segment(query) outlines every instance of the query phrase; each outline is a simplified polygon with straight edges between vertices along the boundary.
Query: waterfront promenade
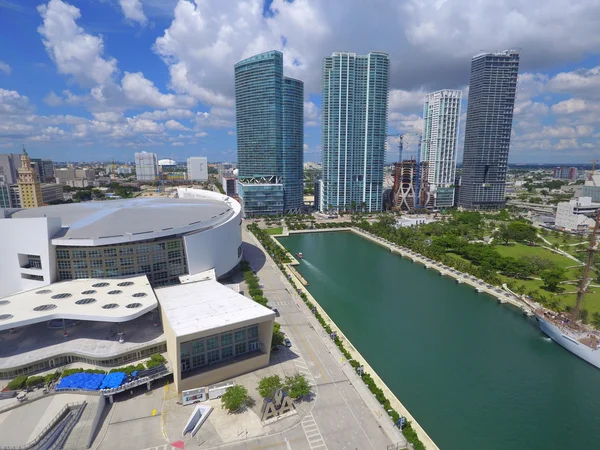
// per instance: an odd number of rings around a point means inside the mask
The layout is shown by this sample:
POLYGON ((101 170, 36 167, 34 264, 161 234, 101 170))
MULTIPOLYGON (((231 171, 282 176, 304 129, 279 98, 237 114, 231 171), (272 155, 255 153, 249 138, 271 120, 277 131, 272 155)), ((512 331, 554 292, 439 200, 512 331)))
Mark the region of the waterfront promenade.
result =
MULTIPOLYGON (((307 365, 300 365, 299 370, 314 379, 316 395, 310 413, 311 422, 305 423, 304 418, 300 430, 305 429, 311 450, 316 449, 312 436, 321 436, 325 445, 323 449, 367 449, 406 448, 406 440, 348 362, 343 360, 343 356, 308 309, 297 293, 299 281, 291 282, 276 266, 266 251, 254 236, 243 227, 244 255, 257 274, 270 306, 278 309, 280 316, 276 320, 292 343, 292 348, 286 351, 297 355, 305 361, 307 365)), ((295 428, 284 434, 292 444, 293 449, 302 444, 295 434, 298 430, 295 428)), ((266 439, 257 438, 256 443, 262 445, 266 439)), ((434 450, 438 447, 426 447, 434 450)))

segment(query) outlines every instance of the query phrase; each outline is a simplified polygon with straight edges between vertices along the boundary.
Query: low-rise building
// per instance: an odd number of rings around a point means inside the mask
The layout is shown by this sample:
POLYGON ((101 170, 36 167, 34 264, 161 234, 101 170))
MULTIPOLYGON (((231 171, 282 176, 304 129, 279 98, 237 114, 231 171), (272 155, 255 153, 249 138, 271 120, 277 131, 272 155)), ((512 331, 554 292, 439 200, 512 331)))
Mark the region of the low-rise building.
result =
POLYGON ((594 216, 600 207, 600 203, 593 203, 591 197, 580 197, 566 202, 558 203, 555 222, 557 228, 569 231, 579 231, 586 230, 593 227, 595 223, 594 216))
POLYGON ((177 391, 209 385, 268 365, 269 361, 275 312, 212 280, 207 280, 166 287, 155 291, 160 304, 169 360, 173 363, 172 367, 175 386, 177 391))
POLYGON ((51 183, 42 183, 41 188, 43 203, 46 204, 50 204, 54 202, 64 201, 63 186, 59 184, 51 183))

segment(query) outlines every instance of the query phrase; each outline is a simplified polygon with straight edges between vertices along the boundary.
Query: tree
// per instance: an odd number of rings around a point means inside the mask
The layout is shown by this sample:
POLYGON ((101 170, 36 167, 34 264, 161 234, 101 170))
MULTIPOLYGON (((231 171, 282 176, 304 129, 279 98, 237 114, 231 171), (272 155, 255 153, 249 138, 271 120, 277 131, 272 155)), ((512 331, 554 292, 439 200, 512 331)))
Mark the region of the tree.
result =
POLYGON ((280 375, 274 375, 272 376, 262 378, 259 382, 258 389, 259 395, 264 398, 272 398, 277 390, 282 388, 283 384, 280 375))
POLYGON ((521 221, 515 221, 508 224, 507 228, 511 239, 512 239, 518 242, 533 242, 537 240, 537 232, 535 228, 528 224, 521 221))
POLYGON ((311 391, 311 387, 308 381, 304 375, 298 373, 292 376, 286 376, 285 381, 285 389, 289 396, 295 399, 299 399, 305 397, 309 395, 311 391))
POLYGON ((594 327, 596 328, 600 328, 600 314, 599 312, 595 312, 592 314, 592 318, 591 321, 594 327))
POLYGON ((494 233, 493 235, 494 239, 500 240, 504 242, 505 245, 509 245, 508 244, 511 238, 511 234, 510 233, 507 225, 503 224, 502 223, 494 233))
POLYGON ((274 348, 278 346, 283 344, 284 340, 284 336, 282 332, 280 330, 280 324, 276 322, 274 324, 272 342, 272 348, 274 348))
POLYGON ((562 282, 566 280, 565 270, 559 267, 554 267, 549 269, 542 271, 540 275, 545 284, 544 288, 549 291, 554 292, 558 292, 558 285, 562 282))
POLYGON ((222 408, 226 409, 230 412, 234 412, 239 410, 249 402, 249 397, 247 389, 241 385, 236 385, 227 389, 221 398, 222 408))

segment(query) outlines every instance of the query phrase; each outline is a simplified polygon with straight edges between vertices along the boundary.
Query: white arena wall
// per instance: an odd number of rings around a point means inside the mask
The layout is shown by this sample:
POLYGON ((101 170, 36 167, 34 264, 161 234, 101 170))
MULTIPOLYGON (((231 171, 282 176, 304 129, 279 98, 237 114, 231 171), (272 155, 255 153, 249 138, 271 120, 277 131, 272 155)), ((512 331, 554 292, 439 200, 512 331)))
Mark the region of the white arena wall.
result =
POLYGON ((57 218, 36 218, 32 219, 0 219, 0 240, 1 244, 0 259, 0 297, 7 296, 23 290, 33 289, 51 284, 56 279, 56 264, 55 249, 50 242, 50 238, 61 229, 61 220, 57 218), (30 269, 22 268, 19 259, 19 255, 39 255, 41 260, 42 269, 30 269), (27 275, 43 276, 43 281, 27 279, 27 275))
POLYGON ((206 198, 225 201, 230 205, 235 212, 227 222, 211 229, 185 235, 184 240, 189 274, 195 274, 214 268, 218 278, 230 272, 240 261, 242 256, 240 249, 242 240, 241 233, 241 205, 235 200, 219 193, 204 190, 188 188, 180 188, 177 195, 181 198, 206 198))

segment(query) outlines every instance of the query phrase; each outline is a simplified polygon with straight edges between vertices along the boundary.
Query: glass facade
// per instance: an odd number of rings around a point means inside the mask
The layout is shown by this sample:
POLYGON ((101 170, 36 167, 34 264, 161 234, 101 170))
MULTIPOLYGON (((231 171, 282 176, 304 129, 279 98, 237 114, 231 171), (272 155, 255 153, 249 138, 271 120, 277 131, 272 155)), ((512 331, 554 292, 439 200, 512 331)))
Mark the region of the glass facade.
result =
POLYGON ((269 51, 238 62, 235 66, 236 121, 237 133, 239 182, 245 185, 251 184, 282 185, 281 189, 285 196, 285 201, 264 202, 244 197, 249 194, 262 195, 251 189, 240 190, 239 194, 243 202, 245 215, 266 214, 282 214, 284 210, 295 211, 303 206, 303 83, 298 80, 283 77, 283 54, 277 51, 269 51), (266 209, 259 209, 262 203, 266 209))
POLYGON ((248 216, 263 214, 270 214, 274 215, 281 214, 283 210, 284 200, 284 192, 283 185, 279 184, 248 184, 238 183, 238 191, 242 201, 244 212, 248 216))
POLYGON ((143 274, 147 275, 152 286, 174 284, 179 282, 179 276, 187 273, 187 266, 184 246, 182 238, 170 238, 161 240, 144 241, 105 246, 91 247, 56 246, 56 253, 59 281, 83 278, 108 278, 143 274))
POLYGON ((303 194, 304 190, 303 179, 303 159, 304 147, 303 134, 304 82, 286 77, 283 81, 283 176, 284 198, 284 210, 298 212, 303 206, 303 194))
POLYGON ((353 53, 335 53, 330 57, 324 58, 322 76, 322 156, 323 172, 320 210, 324 212, 330 210, 346 210, 356 206, 364 206, 366 211, 378 211, 382 210, 383 188, 383 170, 387 132, 389 73, 389 56, 384 53, 375 52, 364 56, 358 56, 353 53))
POLYGON ((183 378, 192 374, 185 373, 194 370, 229 359, 256 351, 260 350, 260 346, 258 338, 258 324, 243 328, 190 341, 180 343, 180 365, 183 378))
POLYGON ((268 178, 281 176, 283 167, 282 158, 283 137, 282 130, 282 93, 283 71, 283 54, 275 50, 260 54, 239 62, 235 66, 235 84, 236 118, 238 157, 238 174, 239 180, 264 177, 268 178))
POLYGON ((471 67, 461 181, 459 193, 458 206, 470 209, 499 209, 505 205, 505 185, 508 166, 508 160, 518 73, 519 55, 518 51, 505 51, 500 53, 486 53, 473 57, 471 67))

